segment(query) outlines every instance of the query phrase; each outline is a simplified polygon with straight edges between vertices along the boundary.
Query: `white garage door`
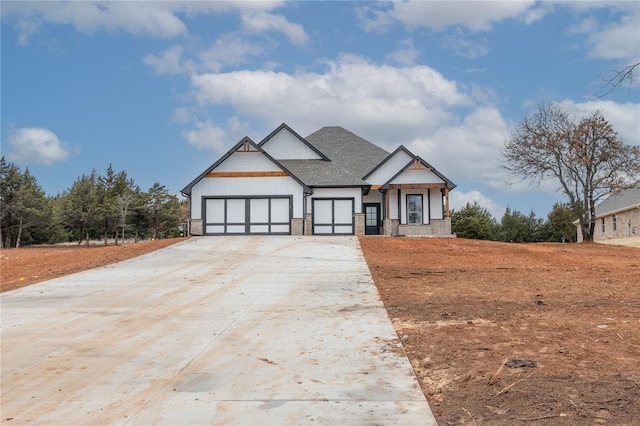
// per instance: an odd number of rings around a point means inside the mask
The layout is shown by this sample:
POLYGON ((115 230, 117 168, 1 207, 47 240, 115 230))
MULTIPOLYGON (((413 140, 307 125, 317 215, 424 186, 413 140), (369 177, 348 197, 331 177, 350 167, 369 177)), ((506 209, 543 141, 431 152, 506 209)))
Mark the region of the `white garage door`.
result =
POLYGON ((232 198, 204 198, 205 235, 246 234, 290 234, 291 204, 291 197, 236 197, 232 198))
POLYGON ((354 198, 341 198, 339 199, 313 199, 313 233, 317 235, 329 234, 333 235, 337 234, 350 235, 354 234, 354 198))

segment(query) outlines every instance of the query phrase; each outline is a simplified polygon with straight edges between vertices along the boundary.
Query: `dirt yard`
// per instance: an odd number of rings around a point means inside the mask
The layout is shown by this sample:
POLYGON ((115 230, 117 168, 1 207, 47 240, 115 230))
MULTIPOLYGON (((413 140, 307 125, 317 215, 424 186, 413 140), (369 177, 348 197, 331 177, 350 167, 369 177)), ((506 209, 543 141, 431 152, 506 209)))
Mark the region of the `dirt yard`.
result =
POLYGON ((596 244, 511 244, 458 239, 416 239, 365 237, 360 240, 372 273, 393 323, 440 425, 476 424, 581 425, 589 424, 636 425, 640 423, 640 249, 596 244))
MULTIPOLYGON (((592 244, 571 245, 551 244, 510 244, 459 239, 416 239, 364 237, 360 241, 380 293, 439 424, 444 425, 476 424, 571 425, 597 424, 618 425, 637 425, 640 418, 640 249, 592 244), (514 360, 525 366, 512 368, 505 365, 514 360)), ((181 240, 173 239, 115 246, 71 246, 1 250, 1 289, 5 291, 71 273, 116 262, 167 246, 181 240)))
POLYGON ((26 247, 15 249, 0 249, 0 292, 11 290, 50 279, 118 262, 156 250, 184 240, 180 238, 166 239, 106 246, 99 244, 87 246, 69 245, 26 247))

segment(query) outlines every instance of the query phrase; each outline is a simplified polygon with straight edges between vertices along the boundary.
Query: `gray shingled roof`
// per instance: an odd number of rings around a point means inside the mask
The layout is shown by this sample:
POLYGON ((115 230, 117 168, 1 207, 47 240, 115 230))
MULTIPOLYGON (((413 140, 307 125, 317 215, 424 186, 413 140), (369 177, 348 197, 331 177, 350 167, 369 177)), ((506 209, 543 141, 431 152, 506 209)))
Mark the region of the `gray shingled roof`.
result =
POLYGON ((596 216, 603 216, 615 212, 632 208, 640 205, 640 183, 634 187, 624 190, 617 194, 612 195, 596 206, 596 216))
POLYGON ((279 160, 280 163, 308 186, 362 186, 368 184, 357 176, 346 170, 334 162, 321 160, 279 160))
POLYGON ((324 127, 304 138, 332 161, 333 164, 338 166, 361 180, 367 173, 375 167, 387 157, 389 153, 383 149, 339 126, 333 127, 324 127))

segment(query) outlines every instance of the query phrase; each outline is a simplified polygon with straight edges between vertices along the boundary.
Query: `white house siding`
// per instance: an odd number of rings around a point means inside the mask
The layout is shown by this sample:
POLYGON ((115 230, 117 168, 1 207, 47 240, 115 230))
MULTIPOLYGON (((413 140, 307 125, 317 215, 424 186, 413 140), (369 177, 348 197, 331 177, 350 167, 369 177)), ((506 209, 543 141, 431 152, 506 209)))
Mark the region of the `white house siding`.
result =
POLYGON ((367 195, 363 196, 363 198, 362 202, 365 203, 382 203, 382 199, 383 199, 382 193, 377 190, 370 190, 370 191, 367 195))
POLYGON ((362 213, 362 196, 361 187, 355 188, 314 188, 314 192, 313 195, 307 198, 307 212, 312 213, 312 199, 315 198, 354 198, 354 208, 356 214, 362 213))
POLYGON ((395 184, 403 184, 426 183, 446 183, 440 178, 436 174, 429 170, 406 170, 397 177, 390 183, 395 184))
POLYGON ((388 190, 389 196, 389 206, 388 204, 389 212, 389 218, 392 219, 398 220, 399 218, 398 203, 398 191, 396 190, 388 190))
POLYGON ((213 172, 247 172, 270 171, 282 171, 279 167, 266 157, 260 152, 242 152, 235 152, 213 170, 213 172))
POLYGON ((299 160, 306 159, 322 159, 319 155, 286 129, 283 129, 275 135, 260 147, 266 152, 275 159, 280 160, 288 160, 295 159, 299 160))
POLYGON ((397 152, 394 156, 390 158, 379 168, 366 179, 369 184, 376 185, 383 185, 390 179, 400 170, 408 164, 413 158, 402 150, 397 152))
POLYGON ((443 197, 442 193, 440 189, 429 189, 430 199, 430 219, 444 219, 443 210, 443 197))
POLYGON ((303 218, 303 187, 290 177, 234 177, 232 178, 204 178, 192 187, 191 202, 191 219, 197 220, 202 219, 201 215, 202 211, 202 196, 240 196, 293 195, 293 218, 303 218))

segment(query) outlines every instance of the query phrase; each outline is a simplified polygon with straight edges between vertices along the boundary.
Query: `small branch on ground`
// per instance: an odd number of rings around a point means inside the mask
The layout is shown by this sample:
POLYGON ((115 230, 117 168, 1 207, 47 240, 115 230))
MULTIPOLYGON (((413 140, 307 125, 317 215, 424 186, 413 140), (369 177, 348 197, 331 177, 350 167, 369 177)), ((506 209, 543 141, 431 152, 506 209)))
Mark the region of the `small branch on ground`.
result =
POLYGON ((521 379, 516 381, 502 389, 501 391, 496 394, 496 396, 498 396, 506 392, 517 384, 528 378, 530 378, 536 372, 534 372, 521 379))
POLYGON ((496 382, 501 372, 502 371, 507 360, 506 358, 501 364, 497 371, 491 376, 489 381, 488 384, 489 385, 491 386, 492 385, 496 382))
POLYGON ((462 410, 463 410, 467 413, 473 422, 474 425, 477 425, 477 423, 473 416, 471 414, 466 408, 462 407, 461 406, 462 410))
POLYGON ((531 421, 535 421, 553 418, 562 417, 566 417, 564 416, 560 414, 561 415, 547 415, 531 418, 521 418, 520 421, 527 422, 531 421))

